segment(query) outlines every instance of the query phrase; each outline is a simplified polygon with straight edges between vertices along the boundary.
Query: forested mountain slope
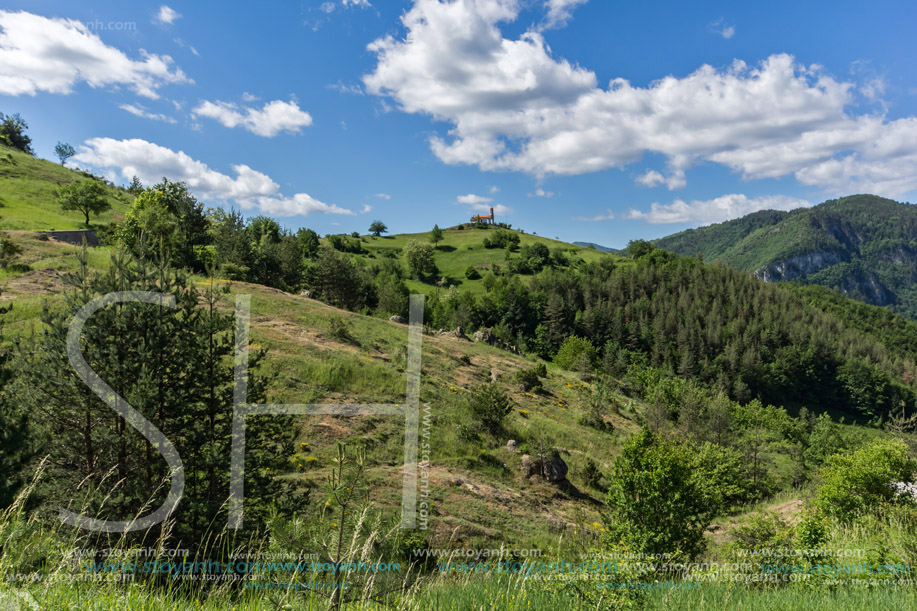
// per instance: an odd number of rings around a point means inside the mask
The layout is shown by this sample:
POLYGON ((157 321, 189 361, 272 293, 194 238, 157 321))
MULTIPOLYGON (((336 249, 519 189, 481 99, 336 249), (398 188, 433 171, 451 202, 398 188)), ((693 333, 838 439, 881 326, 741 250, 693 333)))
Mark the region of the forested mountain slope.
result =
POLYGON ((917 317, 917 292, 913 287, 917 274, 917 207, 872 195, 855 195, 825 202, 812 208, 787 212, 760 211, 732 221, 678 233, 655 241, 656 246, 684 255, 701 254, 706 261, 720 260, 738 269, 753 272, 756 277, 769 281, 792 281, 829 287, 862 302, 885 306, 913 318, 917 317))

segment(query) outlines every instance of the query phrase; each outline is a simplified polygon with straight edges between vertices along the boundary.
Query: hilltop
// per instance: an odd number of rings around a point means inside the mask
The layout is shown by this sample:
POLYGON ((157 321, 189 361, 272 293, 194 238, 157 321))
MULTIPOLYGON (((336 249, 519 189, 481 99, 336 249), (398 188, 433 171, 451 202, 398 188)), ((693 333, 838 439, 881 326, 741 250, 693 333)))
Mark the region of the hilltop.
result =
POLYGON ((770 282, 791 281, 824 286, 866 303, 888 307, 911 318, 917 318, 917 292, 912 288, 917 276, 917 206, 871 195, 854 195, 791 211, 760 211, 735 220, 681 232, 653 241, 656 246, 686 256, 701 255, 706 262, 720 261, 770 282))

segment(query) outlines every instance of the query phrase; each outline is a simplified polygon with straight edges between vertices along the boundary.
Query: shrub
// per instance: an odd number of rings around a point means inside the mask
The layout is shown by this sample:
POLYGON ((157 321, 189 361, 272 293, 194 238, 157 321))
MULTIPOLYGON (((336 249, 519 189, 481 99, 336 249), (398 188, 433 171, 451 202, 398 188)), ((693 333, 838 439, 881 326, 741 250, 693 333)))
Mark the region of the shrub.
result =
POLYGON ((585 484, 592 488, 601 489, 601 480, 603 476, 597 464, 591 458, 587 458, 582 477, 585 484))
POLYGON ((613 425, 605 420, 601 412, 594 408, 590 408, 579 420, 580 425, 585 426, 604 432, 611 433, 614 429, 613 425))
POLYGON ((510 250, 515 250, 519 246, 520 236, 516 233, 502 229, 498 229, 488 238, 484 238, 483 245, 486 248, 506 248, 510 250))
POLYGON ((542 390, 542 383, 539 374, 540 370, 537 366, 530 369, 522 369, 517 371, 514 375, 515 380, 520 384, 524 386, 526 390, 533 392, 538 392, 542 390))
POLYGON ((425 280, 435 275, 438 271, 434 258, 434 250, 431 245, 419 242, 415 240, 411 240, 405 246, 403 250, 406 264, 411 274, 419 280, 425 280))
POLYGON ((909 482, 914 475, 915 465, 908 455, 908 449, 904 441, 882 439, 847 454, 840 454, 830 457, 822 472, 823 484, 818 488, 815 499, 815 505, 822 513, 846 520, 863 513, 873 511, 895 499, 893 482, 909 482))
POLYGON ((576 371, 587 372, 592 370, 598 364, 598 353, 589 339, 573 336, 569 336, 564 341, 554 358, 554 363, 565 369, 576 371))
POLYGON ((627 443, 613 464, 608 503, 613 512, 608 525, 612 539, 626 542, 640 552, 658 554, 684 554, 691 559, 704 549, 704 533, 712 516, 711 507, 703 491, 697 487, 695 475, 687 448, 666 440, 646 428, 627 443))
POLYGON ((513 408, 513 404, 502 385, 491 383, 480 387, 473 392, 469 400, 469 407, 472 415, 486 427, 492 431, 498 429, 504 419, 513 408))
POLYGON ((481 274, 474 266, 470 265, 465 270, 464 274, 467 279, 472 280, 481 279, 481 274))

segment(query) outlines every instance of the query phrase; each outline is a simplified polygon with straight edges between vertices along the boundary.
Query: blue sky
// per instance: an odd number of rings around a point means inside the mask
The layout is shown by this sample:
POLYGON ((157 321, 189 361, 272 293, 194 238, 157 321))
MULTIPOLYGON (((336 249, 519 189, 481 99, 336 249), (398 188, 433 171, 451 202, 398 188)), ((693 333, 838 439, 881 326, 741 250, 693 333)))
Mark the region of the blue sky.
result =
POLYGON ((917 7, 908 2, 729 3, 622 3, 593 0, 483 0, 466 2, 353 0, 253 5, 241 2, 145 3, 8 1, 0 14, 0 112, 23 114, 38 155, 51 159, 56 141, 70 142, 81 152, 70 164, 92 168, 123 184, 135 173, 149 183, 163 176, 186 181, 205 203, 275 216, 289 227, 309 226, 322 233, 366 230, 371 220, 382 219, 393 232, 423 231, 464 221, 474 212, 496 206, 499 218, 542 235, 622 247, 632 238, 652 238, 765 208, 788 209, 859 191, 912 201, 917 193, 917 53, 912 37, 917 7))

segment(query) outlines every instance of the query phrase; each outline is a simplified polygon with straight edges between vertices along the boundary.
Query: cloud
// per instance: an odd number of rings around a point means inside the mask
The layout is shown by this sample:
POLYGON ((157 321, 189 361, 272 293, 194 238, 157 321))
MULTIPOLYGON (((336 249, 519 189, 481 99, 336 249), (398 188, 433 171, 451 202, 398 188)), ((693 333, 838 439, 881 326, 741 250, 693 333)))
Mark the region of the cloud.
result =
POLYGON ((377 193, 376 192, 375 197, 386 200, 390 200, 391 198, 392 197, 388 194, 384 193, 377 193))
POLYGON ((546 29, 557 27, 565 25, 572 15, 573 10, 578 6, 587 2, 589 0, 546 0, 547 15, 542 26, 546 29))
POLYGON ((177 121, 172 117, 165 115, 166 114, 153 113, 140 104, 123 104, 118 107, 138 117, 161 121, 173 124, 177 121))
POLYGON ((743 194, 727 194, 708 201, 693 200, 690 203, 677 199, 671 204, 664 205, 652 202, 649 213, 631 209, 622 218, 644 220, 652 224, 689 223, 703 226, 740 217, 759 210, 790 210, 802 207, 810 207, 812 203, 804 200, 782 195, 749 198, 743 194))
POLYGON ((76 83, 82 81, 94 88, 124 85, 143 97, 155 99, 159 97, 157 89, 170 83, 193 83, 169 56, 150 54, 140 49, 140 60, 133 60, 116 48, 105 45, 100 38, 79 21, 66 19, 47 18, 22 11, 18 12, 0 11, 0 94, 13 96, 34 95, 40 91, 59 94, 71 94, 76 83))
POLYGON ((369 8, 372 6, 368 0, 341 0, 342 5, 345 7, 350 7, 369 8))
POLYGON ((735 27, 724 23, 724 19, 722 18, 710 24, 710 29, 727 40, 733 37, 735 33, 735 27))
POLYGON ((500 187, 495 185, 493 185, 489 187, 489 193, 494 194, 498 193, 500 191, 500 187))
POLYGON ((164 177, 177 181, 185 181, 196 196, 209 201, 232 201, 245 209, 257 209, 264 213, 279 216, 305 215, 315 212, 353 215, 353 211, 321 202, 304 193, 298 193, 288 198, 279 193, 279 185, 267 175, 242 164, 232 165, 234 176, 221 173, 181 151, 175 151, 141 139, 116 140, 111 138, 93 138, 84 142, 74 159, 99 169, 114 170, 126 181, 136 174, 144 184, 155 184, 164 177))
POLYGON ((456 204, 465 206, 471 211, 489 213, 492 207, 495 215, 504 215, 512 213, 513 209, 507 206, 500 204, 494 204, 492 198, 469 193, 465 195, 461 195, 456 198, 456 204))
POLYGON ((266 214, 282 217, 297 216, 305 216, 314 212, 352 215, 356 215, 353 211, 345 209, 335 205, 329 205, 318 200, 305 193, 299 193, 290 198, 276 197, 257 198, 259 210, 266 214))
POLYGON ((166 24, 172 24, 177 19, 181 17, 181 14, 180 14, 170 7, 166 5, 162 5, 154 20, 155 23, 166 24))
POLYGON ((595 222, 609 220, 613 220, 615 217, 614 213, 609 209, 606 213, 597 215, 592 217, 572 217, 572 220, 578 221, 595 222))
MULTIPOLYGON (((801 65, 789 54, 773 54, 754 66, 738 60, 723 68, 704 65, 686 76, 666 76, 645 86, 635 86, 623 78, 614 78, 603 88, 593 71, 553 55, 540 32, 531 28, 515 38, 505 38, 500 27, 516 20, 523 4, 515 0, 460 0, 444 3, 434 0, 417 0, 401 19, 407 34, 401 39, 391 35, 373 41, 367 48, 377 57, 374 69, 362 78, 366 91, 403 112, 424 115, 450 126, 430 139, 431 150, 443 163, 475 165, 485 171, 519 171, 541 178, 548 175, 575 175, 623 167, 640 161, 648 152, 665 156, 670 174, 664 181, 671 190, 685 186, 687 169, 706 160, 725 165, 748 179, 793 175, 829 192, 849 185, 835 168, 839 162, 855 165, 864 178, 855 184, 909 188, 917 174, 917 138, 904 143, 887 160, 869 157, 874 142, 894 139, 911 118, 888 121, 884 115, 855 114, 860 99, 880 94, 877 84, 862 90, 856 83, 838 80, 816 65, 801 65), (903 180, 876 179, 893 170, 905 173, 903 180)), ((901 196, 902 192, 883 191, 882 195, 901 196)))
POLYGON ((301 110, 296 102, 287 102, 276 100, 266 103, 260 110, 253 108, 240 106, 236 104, 219 101, 203 101, 192 112, 193 117, 205 117, 215 119, 223 125, 230 128, 241 127, 257 135, 265 137, 274 137, 281 132, 300 133, 302 127, 306 127, 312 125, 312 118, 310 114, 301 110))
POLYGON ((554 192, 546 191, 540 187, 535 190, 535 193, 528 193, 527 196, 530 197, 539 197, 550 198, 554 196, 554 192))
POLYGON ((241 99, 245 102, 249 103, 259 101, 260 97, 256 95, 249 92, 243 92, 241 99))
POLYGON ((372 211, 372 206, 367 204, 364 204, 360 212, 362 214, 368 213, 372 211))
POLYGON ((648 187, 654 187, 665 182, 665 180, 662 174, 654 170, 650 169, 640 176, 635 179, 638 184, 648 187))
POLYGON ((684 169, 673 169, 667 178, 657 171, 650 169, 636 178, 635 182, 640 185, 652 188, 661 184, 665 184, 669 190, 675 190, 680 189, 686 186, 686 178, 684 169))
POLYGON ((489 197, 482 196, 474 194, 459 195, 456 200, 458 204, 473 205, 477 205, 489 203, 493 201, 493 199, 489 197))

